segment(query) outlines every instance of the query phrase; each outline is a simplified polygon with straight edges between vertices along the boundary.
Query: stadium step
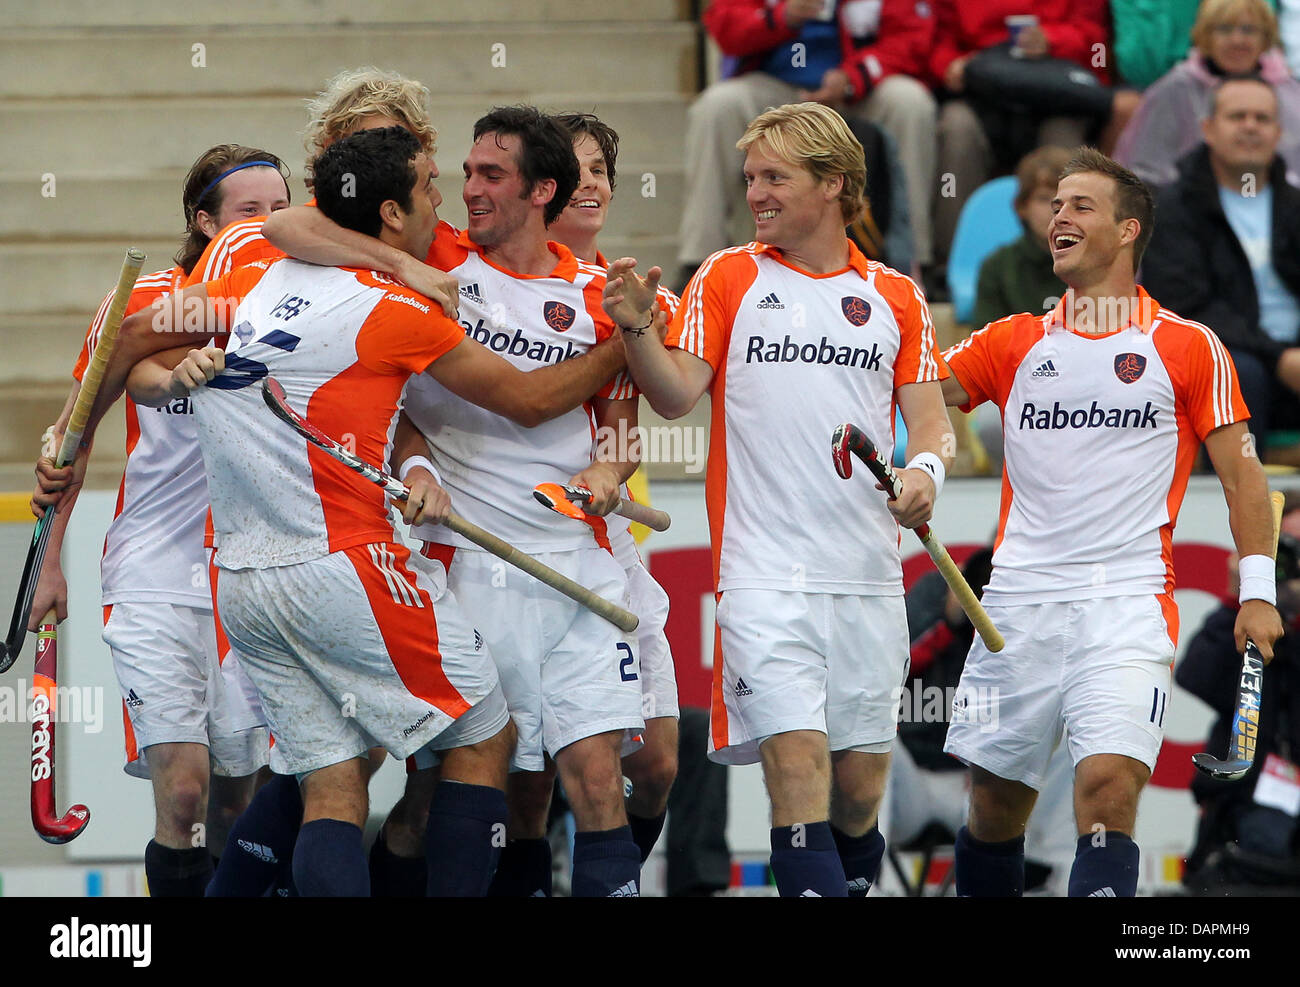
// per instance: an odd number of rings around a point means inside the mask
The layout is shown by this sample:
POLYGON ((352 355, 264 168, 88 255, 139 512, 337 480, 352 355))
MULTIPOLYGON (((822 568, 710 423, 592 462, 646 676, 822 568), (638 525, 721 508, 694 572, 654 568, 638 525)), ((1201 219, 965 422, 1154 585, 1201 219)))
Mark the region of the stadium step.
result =
POLYGON ((405 24, 401 26, 241 27, 208 30, 185 27, 152 29, 103 27, 90 31, 44 30, 8 31, 0 41, 0 62, 8 69, 0 78, 0 98, 25 97, 32 93, 31 79, 41 78, 43 99, 87 97, 104 98, 188 96, 299 95, 316 92, 328 71, 322 67, 374 64, 417 77, 436 92, 471 95, 487 103, 501 93, 534 92, 566 77, 580 79, 601 93, 693 92, 696 72, 696 29, 690 23, 642 22, 633 31, 618 22, 549 24, 533 22, 504 25, 405 24))
MULTIPOLYGON (((356 0, 226 0, 218 6, 205 9, 186 5, 157 4, 154 0, 63 0, 56 4, 23 4, 6 11, 7 28, 130 27, 153 29, 230 25, 345 25, 357 22, 359 10, 356 0)), ((427 0, 386 0, 364 8, 364 23, 381 25, 426 24, 435 10, 438 21, 449 24, 488 23, 511 25, 521 22, 586 22, 611 20, 610 0, 437 0, 436 7, 427 0)), ((690 17, 690 0, 640 0, 619 5, 618 18, 621 22, 678 21, 690 17)))

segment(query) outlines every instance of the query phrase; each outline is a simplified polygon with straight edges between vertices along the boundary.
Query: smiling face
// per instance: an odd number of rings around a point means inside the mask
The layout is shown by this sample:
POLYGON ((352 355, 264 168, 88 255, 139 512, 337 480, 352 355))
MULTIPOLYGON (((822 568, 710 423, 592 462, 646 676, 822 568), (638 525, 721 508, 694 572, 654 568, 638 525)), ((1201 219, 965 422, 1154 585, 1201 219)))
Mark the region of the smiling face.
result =
POLYGON ((267 165, 242 169, 226 177, 214 191, 220 195, 220 204, 213 213, 200 209, 196 215, 197 226, 210 238, 232 222, 257 216, 268 216, 271 212, 288 207, 290 203, 286 182, 278 170, 267 165))
POLYGON ((463 195, 468 215, 467 229, 471 239, 480 246, 494 247, 506 242, 524 227, 535 207, 530 200, 531 189, 527 187, 518 162, 519 137, 488 132, 482 135, 474 144, 464 164, 465 181, 463 195))
POLYGON ((1207 55, 1228 75, 1252 73, 1257 67, 1264 48, 1266 34, 1264 25, 1244 11, 1226 20, 1210 26, 1207 55))
POLYGON ((1055 275, 1071 287, 1085 287, 1111 270, 1122 248, 1135 240, 1141 226, 1135 218, 1116 220, 1115 182, 1108 176, 1094 172, 1078 172, 1061 179, 1052 203, 1053 213, 1049 235, 1055 275))
POLYGON ((565 209, 549 228, 552 238, 563 243, 598 234, 604 226, 613 192, 610 183, 607 164, 597 141, 591 135, 583 135, 574 142, 574 151, 578 161, 580 173, 579 184, 565 209))
POLYGON ((767 142, 761 139, 748 148, 744 166, 744 174, 747 188, 746 199, 756 223, 756 240, 787 251, 798 251, 824 227, 829 210, 840 218, 839 196, 842 185, 842 176, 837 175, 821 180, 816 179, 808 169, 775 156, 767 142))
POLYGON ((1213 115, 1203 123, 1203 134, 1214 164, 1233 174, 1266 171, 1276 152, 1281 136, 1276 95, 1267 84, 1249 80, 1232 80, 1223 83, 1216 96, 1213 115))

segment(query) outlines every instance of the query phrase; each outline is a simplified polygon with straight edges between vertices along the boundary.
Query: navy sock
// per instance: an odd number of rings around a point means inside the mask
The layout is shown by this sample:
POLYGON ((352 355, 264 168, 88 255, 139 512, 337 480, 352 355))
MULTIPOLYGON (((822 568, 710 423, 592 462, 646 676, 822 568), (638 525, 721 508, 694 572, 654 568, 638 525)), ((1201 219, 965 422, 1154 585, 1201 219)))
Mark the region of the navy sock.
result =
POLYGON ((509 840, 500 853, 496 871, 489 888, 488 897, 552 897, 552 859, 549 841, 545 838, 509 840))
POLYGON ((150 897, 203 897, 205 889, 212 877, 212 858, 206 847, 196 847, 181 849, 171 849, 151 840, 145 849, 145 867, 150 897))
POLYGON ((847 897, 847 884, 845 874, 828 821, 771 828, 771 867, 781 897, 813 896, 824 897, 847 897))
POLYGON ((207 896, 230 897, 255 897, 264 895, 272 888, 285 865, 291 861, 303 810, 300 788, 294 776, 277 775, 261 787, 231 829, 225 853, 206 891, 207 896))
POLYGON ((975 839, 964 825, 958 832, 955 848, 956 893, 960 897, 1019 897, 1023 895, 1025 882, 1024 836, 1002 842, 986 842, 975 839))
POLYGON ((482 897, 487 895, 504 844, 508 811, 505 794, 496 788, 444 780, 439 782, 434 793, 426 831, 427 893, 429 897, 482 897))
POLYGON ((302 897, 369 897, 370 883, 362 841, 362 831, 358 826, 341 820, 321 818, 301 826, 293 857, 293 879, 302 897))
POLYGON ((427 867, 424 856, 411 858, 395 854, 388 846, 382 828, 372 846, 368 860, 368 867, 372 897, 406 898, 424 897, 426 893, 427 867))
POLYGON ((608 897, 639 896, 640 867, 641 857, 629 825, 610 830, 576 832, 574 840, 572 889, 572 897, 608 897))
POLYGON ((1078 838, 1075 857, 1068 883, 1068 897, 1100 896, 1105 897, 1136 897, 1140 855, 1139 848, 1127 834, 1111 831, 1104 831, 1097 834, 1085 834, 1078 838), (1093 845, 1095 839, 1100 845, 1093 845))
POLYGON ((628 817, 633 839, 640 851, 640 859, 643 865, 650 855, 662 831, 666 817, 666 811, 652 818, 642 817, 629 813, 628 817))
POLYGON ((860 837, 851 837, 832 825, 831 832, 846 878, 846 886, 849 897, 866 897, 878 875, 886 845, 884 837, 876 826, 860 837))

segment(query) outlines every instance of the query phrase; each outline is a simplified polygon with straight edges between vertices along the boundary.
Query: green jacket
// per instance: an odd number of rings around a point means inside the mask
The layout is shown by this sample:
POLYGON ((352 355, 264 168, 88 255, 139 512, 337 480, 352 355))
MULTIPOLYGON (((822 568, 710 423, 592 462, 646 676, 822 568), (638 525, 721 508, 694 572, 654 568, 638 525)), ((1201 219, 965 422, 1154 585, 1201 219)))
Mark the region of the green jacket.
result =
POLYGON ((1119 77, 1132 86, 1143 90, 1163 75, 1185 56, 1190 46, 1190 33, 1201 0, 1111 0, 1113 24, 1113 53, 1119 77))
POLYGON ((978 328, 1012 314, 1026 312, 1041 314, 1050 309, 1065 291, 1065 285, 1054 275, 1052 257, 1026 233, 1019 239, 1000 248, 986 258, 981 267, 977 284, 977 293, 972 322, 978 328))

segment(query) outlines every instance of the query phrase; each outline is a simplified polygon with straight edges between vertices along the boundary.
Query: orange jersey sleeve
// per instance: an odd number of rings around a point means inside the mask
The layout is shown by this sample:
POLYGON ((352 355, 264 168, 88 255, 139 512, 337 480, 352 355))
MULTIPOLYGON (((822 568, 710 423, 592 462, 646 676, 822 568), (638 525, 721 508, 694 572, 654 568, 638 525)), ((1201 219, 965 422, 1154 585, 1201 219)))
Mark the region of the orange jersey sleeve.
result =
POLYGON ((1182 412, 1200 440, 1219 427, 1250 418, 1249 411, 1241 394, 1235 367, 1228 352, 1214 332, 1204 325, 1181 319, 1166 309, 1161 309, 1162 329, 1176 327, 1182 331, 1175 333, 1156 331, 1155 345, 1172 379, 1182 412))
POLYGON ((724 363, 729 345, 733 319, 743 297, 757 276, 757 267, 750 255, 751 251, 743 247, 715 254, 705 262, 687 286, 682 303, 676 309, 665 340, 665 346, 681 349, 708 362, 716 374, 724 363))
POLYGON ((900 334, 900 347, 894 366, 894 387, 912 383, 939 381, 949 376, 949 371, 937 347, 933 320, 926 301, 910 278, 895 272, 881 270, 876 275, 876 287, 887 300, 893 310, 900 334))
MULTIPOLYGON (((124 312, 124 318, 137 312, 151 304, 161 296, 176 289, 183 274, 180 268, 175 267, 170 269, 140 276, 133 288, 124 312)), ((82 380, 106 322, 114 291, 109 291, 102 301, 88 329, 85 340, 73 369, 73 376, 78 382, 82 380)))
MULTIPOLYGON (((429 365, 465 339, 464 331, 458 324, 444 315, 441 308, 413 291, 396 286, 382 285, 388 288, 387 293, 366 318, 357 336, 356 345, 359 363, 375 372, 388 375, 406 375, 423 372, 429 365)), ((371 280, 364 272, 358 277, 366 284, 371 280)))
POLYGON ((969 400, 959 408, 966 413, 986 401, 991 401, 1000 409, 1004 408, 1020 363, 1028 351, 1045 331, 1040 317, 1029 315, 1013 315, 988 325, 945 351, 943 357, 949 369, 967 393, 969 400))
POLYGON ((238 304, 260 281, 273 261, 259 261, 252 264, 234 268, 221 277, 205 283, 204 287, 209 298, 217 303, 219 312, 223 320, 233 313, 238 304))
POLYGON ((263 260, 272 260, 284 257, 284 253, 273 246, 262 236, 262 229, 267 217, 256 217, 251 219, 238 221, 227 225, 209 243, 184 282, 185 286, 212 281, 228 273, 235 268, 263 260))

